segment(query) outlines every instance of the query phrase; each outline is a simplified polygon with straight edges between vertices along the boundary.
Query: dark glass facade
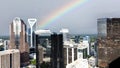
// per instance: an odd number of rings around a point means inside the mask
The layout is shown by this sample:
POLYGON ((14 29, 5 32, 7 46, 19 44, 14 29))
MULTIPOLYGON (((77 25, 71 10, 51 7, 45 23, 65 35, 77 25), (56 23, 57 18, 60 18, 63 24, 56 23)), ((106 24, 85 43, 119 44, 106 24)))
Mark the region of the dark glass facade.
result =
POLYGON ((64 60, 63 47, 63 35, 61 34, 52 34, 51 37, 51 68, 64 68, 64 60))

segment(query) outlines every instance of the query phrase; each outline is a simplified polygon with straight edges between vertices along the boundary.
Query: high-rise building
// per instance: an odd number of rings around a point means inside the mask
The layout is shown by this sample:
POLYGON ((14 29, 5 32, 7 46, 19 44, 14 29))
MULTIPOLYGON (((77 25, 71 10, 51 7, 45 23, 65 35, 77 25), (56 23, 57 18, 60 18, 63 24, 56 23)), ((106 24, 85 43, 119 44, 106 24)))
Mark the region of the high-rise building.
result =
POLYGON ((29 47, 27 41, 26 30, 26 26, 22 19, 21 19, 17 17, 16 17, 10 25, 10 42, 9 49, 19 49, 20 51, 20 56, 21 66, 27 65, 29 62, 29 47))
POLYGON ((64 44, 64 65, 65 67, 72 63, 73 63, 77 60, 82 59, 87 59, 89 54, 87 53, 89 52, 88 49, 88 45, 87 45, 83 43, 76 44, 74 43, 75 44, 70 44, 70 41, 68 44, 64 44))
POLYGON ((20 68, 20 53, 18 49, 12 49, 10 50, 0 51, 0 68, 20 68))
POLYGON ((69 30, 67 29, 61 29, 60 32, 61 33, 63 34, 63 44, 64 44, 69 41, 70 41, 70 39, 69 30))
POLYGON ((49 49, 47 49, 48 48, 48 46, 51 46, 49 45, 49 42, 45 42, 48 41, 48 38, 50 40, 51 31, 50 30, 37 30, 35 32, 36 35, 35 35, 35 38, 36 40, 35 40, 36 42, 35 43, 36 43, 35 51, 36 50, 36 68, 41 68, 47 65, 49 67, 50 66, 50 55, 49 55, 51 53, 51 47, 49 47, 49 49), (47 51, 49 51, 49 53, 47 54, 47 51), (47 39, 47 40, 46 40, 47 39), (48 55, 49 55, 49 56, 48 55))
POLYGON ((63 68, 67 67, 65 66, 75 61, 76 59, 77 61, 77 45, 71 44, 67 43, 69 44, 64 44, 64 65, 65 67, 63 68))
POLYGON ((28 22, 30 26, 30 28, 28 30, 28 41, 31 48, 35 47, 34 34, 35 29, 36 31, 36 23, 37 19, 33 18, 29 18, 28 21, 28 22))
POLYGON ((64 61, 63 48, 63 35, 61 34, 52 34, 51 37, 51 68, 64 68, 64 61))
MULTIPOLYGON (((99 19, 98 20, 98 64, 100 68, 104 68, 102 67, 107 68, 109 68, 107 67, 111 68, 112 63, 114 66, 114 61, 117 61, 117 59, 119 59, 120 56, 120 18, 101 18, 99 19)), ((116 66, 118 65, 120 68, 120 64, 119 66, 120 61, 118 60, 118 62, 118 63, 115 63, 115 67, 116 66)))
POLYGON ((89 36, 85 36, 84 38, 83 36, 83 42, 82 40, 83 44, 83 45, 87 46, 87 52, 89 56, 90 54, 91 49, 90 42, 90 37, 89 36))

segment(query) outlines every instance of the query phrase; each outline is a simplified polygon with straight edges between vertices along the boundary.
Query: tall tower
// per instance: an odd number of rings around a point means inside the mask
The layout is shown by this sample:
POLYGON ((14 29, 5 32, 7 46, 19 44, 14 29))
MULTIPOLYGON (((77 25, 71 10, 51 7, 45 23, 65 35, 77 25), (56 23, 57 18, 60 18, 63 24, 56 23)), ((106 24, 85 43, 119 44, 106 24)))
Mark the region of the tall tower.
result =
POLYGON ((114 60, 115 61, 117 61, 117 62, 119 63, 116 63, 115 62, 115 67, 119 67, 120 67, 120 66, 120 65, 119 64, 120 62, 119 60, 118 61, 116 60, 118 59, 120 59, 120 18, 100 18, 102 19, 98 19, 98 64, 100 67, 100 68, 102 67, 107 68, 111 68, 111 65, 114 65, 114 60), (119 66, 118 66, 116 65, 118 64, 119 66))
POLYGON ((26 26, 24 22, 22 22, 24 21, 19 18, 17 16, 10 25, 10 42, 9 49, 19 49, 20 51, 20 55, 21 61, 20 59, 21 63, 21 66, 26 65, 29 63, 29 47, 27 41, 27 39, 26 36, 27 38, 26 33, 26 26))
MULTIPOLYGON (((35 47, 33 43, 34 43, 33 40, 34 39, 33 27, 35 24, 37 20, 38 19, 33 18, 29 18, 28 21, 28 22, 30 26, 30 31, 31 29, 30 33, 31 31, 30 42, 30 47, 35 47)), ((34 29, 36 29, 36 25, 35 28, 34 29)))
POLYGON ((63 47, 63 35, 61 34, 57 35, 59 34, 52 34, 51 37, 51 68, 64 68, 64 60, 63 47))
POLYGON ((63 34, 63 42, 64 44, 68 42, 69 40, 70 42, 69 31, 68 29, 61 29, 60 32, 61 33, 63 34))

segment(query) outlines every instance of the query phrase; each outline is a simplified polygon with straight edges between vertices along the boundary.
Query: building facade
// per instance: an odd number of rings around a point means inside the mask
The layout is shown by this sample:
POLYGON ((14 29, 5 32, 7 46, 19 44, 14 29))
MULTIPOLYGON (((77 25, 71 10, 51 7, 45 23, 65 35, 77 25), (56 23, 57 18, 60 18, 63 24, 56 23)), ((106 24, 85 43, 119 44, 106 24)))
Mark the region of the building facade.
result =
POLYGON ((77 59, 77 46, 73 44, 69 45, 71 44, 65 44, 64 47, 64 66, 67 67, 65 66, 73 62, 77 59))
POLYGON ((63 35, 61 34, 52 34, 51 37, 51 68, 64 68, 64 60, 63 47, 63 35))
POLYGON ((114 63, 112 62, 120 57, 120 18, 100 18, 102 19, 98 19, 98 65, 100 68, 104 68, 102 67, 107 68, 112 68, 110 67, 111 63, 114 63))
POLYGON ((16 17, 10 25, 10 44, 8 48, 9 49, 19 49, 20 51, 20 56, 21 66, 27 65, 29 62, 29 47, 27 41, 26 30, 26 26, 24 22, 23 23, 23 19, 22 21, 21 19, 17 17, 17 19, 16 17))
POLYGON ((67 65, 66 68, 90 68, 88 64, 88 60, 86 59, 78 59, 73 62, 67 65))
POLYGON ((0 68, 20 68, 20 53, 18 49, 12 49, 10 50, 0 51, 0 68))

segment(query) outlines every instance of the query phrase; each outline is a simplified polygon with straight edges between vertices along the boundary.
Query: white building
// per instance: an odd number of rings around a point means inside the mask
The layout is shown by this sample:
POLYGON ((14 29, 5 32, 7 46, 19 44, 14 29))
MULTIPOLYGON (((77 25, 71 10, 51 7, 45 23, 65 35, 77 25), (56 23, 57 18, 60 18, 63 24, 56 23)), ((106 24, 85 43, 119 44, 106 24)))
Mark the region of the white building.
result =
POLYGON ((65 42, 64 45, 64 53, 65 63, 66 65, 73 62, 77 59, 77 45, 73 44, 69 42, 65 42))
POLYGON ((86 59, 88 55, 88 45, 82 44, 84 43, 80 43, 79 45, 78 43, 77 51, 78 49, 77 54, 77 59, 86 59))
POLYGON ((0 46, 4 45, 4 42, 3 44, 4 40, 2 39, 0 39, 0 46))
POLYGON ((88 61, 89 61, 89 65, 92 67, 95 67, 96 65, 96 58, 92 56, 93 57, 90 57, 88 61))
POLYGON ((65 29, 61 29, 60 32, 61 33, 63 34, 63 43, 69 42, 70 40, 69 34, 69 30, 64 28, 65 29))
POLYGON ((9 42, 10 44, 10 40, 4 40, 4 50, 7 50, 8 48, 9 42))
POLYGON ((90 40, 89 36, 85 36, 84 38, 83 36, 83 45, 87 46, 88 55, 90 55, 90 40))
POLYGON ((64 45, 64 52, 65 64, 68 65, 75 62, 76 60, 87 59, 89 54, 88 53, 88 45, 86 45, 82 42, 83 43, 78 44, 71 42, 66 42, 64 45))
POLYGON ((74 62, 67 65, 66 68, 88 68, 88 60, 86 59, 79 59, 75 61, 74 62))

